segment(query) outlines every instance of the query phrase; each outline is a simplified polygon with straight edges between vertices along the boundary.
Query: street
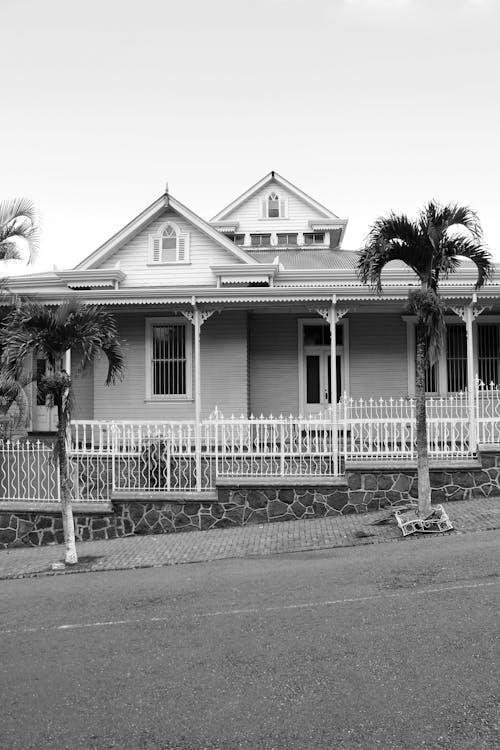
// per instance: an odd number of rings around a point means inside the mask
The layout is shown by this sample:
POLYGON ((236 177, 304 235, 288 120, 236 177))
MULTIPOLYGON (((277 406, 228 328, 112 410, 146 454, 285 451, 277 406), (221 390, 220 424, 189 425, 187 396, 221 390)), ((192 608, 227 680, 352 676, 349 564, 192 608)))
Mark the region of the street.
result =
POLYGON ((118 749, 123 750, 298 750, 342 748, 500 748, 500 531, 493 531, 347 548, 134 570, 0 581, 2 750, 118 749))

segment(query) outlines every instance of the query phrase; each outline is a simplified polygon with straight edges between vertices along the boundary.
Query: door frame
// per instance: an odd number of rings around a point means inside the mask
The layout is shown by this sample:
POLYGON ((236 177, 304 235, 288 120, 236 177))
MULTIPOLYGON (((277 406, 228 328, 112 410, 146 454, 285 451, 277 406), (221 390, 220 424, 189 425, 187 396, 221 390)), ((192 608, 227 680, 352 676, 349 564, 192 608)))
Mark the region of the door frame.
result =
MULTIPOLYGON (((306 411, 306 364, 303 339, 304 333, 304 326, 308 325, 328 326, 329 324, 323 319, 317 317, 313 318, 298 318, 298 356, 299 414, 305 415, 306 411)), ((346 317, 337 322, 337 326, 342 326, 342 338, 343 344, 336 347, 336 355, 340 355, 341 359, 342 393, 349 395, 350 388, 349 377, 349 321, 346 317)), ((318 351, 322 348, 324 351, 324 347, 318 347, 318 351)))

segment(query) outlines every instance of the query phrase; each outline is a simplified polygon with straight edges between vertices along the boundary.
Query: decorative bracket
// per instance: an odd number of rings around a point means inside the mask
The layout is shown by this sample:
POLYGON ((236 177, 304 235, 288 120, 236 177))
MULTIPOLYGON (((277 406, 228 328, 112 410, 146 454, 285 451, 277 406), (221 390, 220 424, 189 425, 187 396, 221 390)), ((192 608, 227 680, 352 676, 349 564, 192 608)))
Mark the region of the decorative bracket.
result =
MULTIPOLYGON (((220 312, 220 310, 201 310, 200 313, 200 326, 204 324, 204 322, 210 318, 215 312, 220 312)), ((194 325, 195 322, 194 317, 195 310, 186 311, 181 309, 181 314, 194 325)))
MULTIPOLYGON (((455 307, 451 306, 451 308, 456 315, 460 317, 463 322, 465 322, 465 313, 466 307, 455 307)), ((473 306, 472 311, 473 318, 475 319, 486 310, 490 308, 486 307, 482 307, 480 308, 473 306)))
MULTIPOLYGON (((330 318, 330 314, 331 308, 309 308, 311 312, 315 312, 329 322, 330 318)), ((349 311, 349 308, 335 308, 336 316, 337 321, 344 317, 349 311)))
POLYGON ((455 307, 451 306, 451 308, 456 315, 461 318, 461 320, 465 322, 465 308, 463 307, 455 307))

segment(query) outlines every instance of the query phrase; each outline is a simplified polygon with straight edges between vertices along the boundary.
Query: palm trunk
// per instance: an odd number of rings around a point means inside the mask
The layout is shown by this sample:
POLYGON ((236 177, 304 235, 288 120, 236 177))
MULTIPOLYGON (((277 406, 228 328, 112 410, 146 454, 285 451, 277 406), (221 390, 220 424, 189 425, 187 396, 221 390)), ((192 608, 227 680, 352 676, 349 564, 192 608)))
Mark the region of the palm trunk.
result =
POLYGON ((68 474, 68 465, 66 443, 66 423, 64 417, 63 409, 60 398, 58 405, 58 425, 56 441, 56 453, 59 461, 60 481, 60 493, 62 512, 63 531, 66 550, 65 553, 65 564, 74 564, 78 562, 75 540, 74 521, 71 500, 71 489, 70 480, 68 474))
POLYGON ((416 357, 416 421, 417 455, 418 501, 418 513, 420 517, 426 517, 431 511, 431 494, 429 462, 427 443, 427 432, 425 386, 426 334, 424 324, 418 323, 416 329, 417 336, 416 357))

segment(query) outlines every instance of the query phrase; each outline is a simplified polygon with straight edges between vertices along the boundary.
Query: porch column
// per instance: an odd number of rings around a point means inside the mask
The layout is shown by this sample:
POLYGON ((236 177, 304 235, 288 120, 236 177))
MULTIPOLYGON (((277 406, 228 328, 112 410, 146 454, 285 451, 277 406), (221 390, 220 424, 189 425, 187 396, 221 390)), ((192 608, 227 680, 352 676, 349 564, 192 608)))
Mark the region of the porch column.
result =
POLYGON ((463 307, 452 308, 455 313, 460 317, 465 324, 466 332, 467 375, 468 406, 469 428, 469 444, 471 453, 477 451, 477 431, 475 405, 475 400, 476 390, 475 386, 474 365, 473 324, 475 318, 483 312, 484 308, 476 308, 477 300, 476 294, 473 294, 471 302, 463 307))
POLYGON ((336 299, 334 295, 329 311, 328 318, 330 330, 330 370, 331 392, 331 399, 332 421, 334 427, 335 435, 337 432, 338 417, 337 398, 337 378, 336 355, 336 327, 338 318, 336 304, 336 299))
POLYGON ((201 456, 201 417, 202 411, 201 388, 201 349, 200 345, 201 337, 201 325, 216 311, 201 311, 196 303, 196 299, 193 296, 192 307, 192 311, 180 311, 190 321, 193 326, 194 344, 194 390, 195 412, 195 450, 196 472, 196 490, 201 493, 202 487, 201 456))

